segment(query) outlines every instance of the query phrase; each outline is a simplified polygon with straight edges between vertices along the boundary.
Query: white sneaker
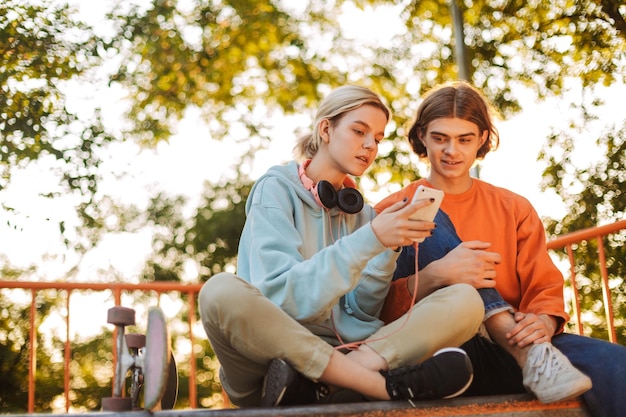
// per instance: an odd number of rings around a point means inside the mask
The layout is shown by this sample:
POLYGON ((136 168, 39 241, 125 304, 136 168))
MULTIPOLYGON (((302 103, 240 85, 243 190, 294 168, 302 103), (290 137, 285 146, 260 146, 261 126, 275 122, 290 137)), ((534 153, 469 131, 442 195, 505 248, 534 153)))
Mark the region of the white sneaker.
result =
POLYGON ((550 403, 558 401, 562 401, 576 397, 589 390, 593 386, 590 378, 574 367, 568 359, 557 349, 551 343, 534 344, 529 350, 526 363, 522 369, 524 386, 530 391, 535 394, 542 403, 550 403))

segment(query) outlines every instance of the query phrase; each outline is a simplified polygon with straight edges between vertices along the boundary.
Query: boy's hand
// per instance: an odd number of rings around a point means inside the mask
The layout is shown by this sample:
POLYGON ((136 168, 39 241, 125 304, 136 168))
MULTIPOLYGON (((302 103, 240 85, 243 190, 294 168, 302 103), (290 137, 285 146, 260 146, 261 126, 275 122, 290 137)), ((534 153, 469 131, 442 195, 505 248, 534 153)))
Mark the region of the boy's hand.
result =
POLYGON ((496 265, 501 262, 501 255, 495 252, 491 252, 487 250, 492 244, 480 241, 468 241, 460 244, 442 258, 432 262, 424 268, 424 275, 427 275, 437 282, 439 287, 451 285, 457 283, 466 283, 478 288, 492 288, 496 286, 496 265))
POLYGON ((556 319, 544 314, 537 315, 533 313, 529 313, 515 312, 515 320, 517 323, 513 329, 509 332, 506 335, 510 345, 516 345, 519 347, 524 347, 534 343, 535 344, 546 342, 550 342, 556 328, 556 319))

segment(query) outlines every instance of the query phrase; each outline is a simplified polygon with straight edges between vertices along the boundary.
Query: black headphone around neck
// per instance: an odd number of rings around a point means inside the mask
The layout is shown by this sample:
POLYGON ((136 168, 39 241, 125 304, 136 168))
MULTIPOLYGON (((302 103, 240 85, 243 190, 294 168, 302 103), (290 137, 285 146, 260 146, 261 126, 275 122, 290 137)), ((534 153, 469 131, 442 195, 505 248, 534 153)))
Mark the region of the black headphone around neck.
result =
POLYGON ((347 187, 342 189, 337 192, 330 182, 322 180, 317 183, 317 193, 319 197, 319 200, 325 208, 330 209, 334 207, 337 207, 344 212, 350 214, 355 214, 361 211, 364 205, 364 201, 362 195, 354 188, 347 187))

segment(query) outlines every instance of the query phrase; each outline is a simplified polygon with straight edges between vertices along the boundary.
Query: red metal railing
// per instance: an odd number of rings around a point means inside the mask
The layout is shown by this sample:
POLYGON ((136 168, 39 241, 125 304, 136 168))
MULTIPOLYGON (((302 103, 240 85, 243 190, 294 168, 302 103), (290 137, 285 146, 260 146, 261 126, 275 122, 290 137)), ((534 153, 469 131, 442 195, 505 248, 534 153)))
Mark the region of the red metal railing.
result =
MULTIPOLYGON (((155 282, 134 284, 122 283, 89 283, 67 282, 34 282, 12 281, 0 281, 0 288, 8 288, 30 290, 31 298, 29 325, 30 341, 28 354, 29 360, 28 391, 28 413, 34 413, 35 401, 35 352, 32 348, 36 335, 37 327, 35 323, 36 319, 36 297, 37 291, 53 289, 66 292, 66 311, 65 320, 66 330, 64 362, 64 382, 65 412, 69 411, 71 404, 69 396, 70 392, 70 377, 69 373, 71 360, 70 321, 71 316, 70 305, 71 293, 79 290, 106 291, 112 291, 115 305, 121 305, 121 296, 123 291, 134 291, 155 292, 159 294, 177 292, 188 295, 188 319, 189 339, 192 347, 190 360, 189 383, 189 399, 191 408, 197 408, 196 369, 196 363, 193 353, 194 335, 193 331, 196 315, 196 305, 197 295, 201 288, 202 284, 187 284, 171 282, 155 282)), ((114 347, 114 367, 117 359, 117 354, 114 347)), ((106 316, 103 316, 103 323, 106 323, 106 316)))
MULTIPOLYGON (((70 390, 70 376, 69 372, 71 359, 70 330, 70 299, 72 292, 82 290, 105 291, 113 291, 115 305, 121 305, 121 296, 123 291, 152 291, 158 294, 177 292, 188 296, 188 324, 191 349, 189 380, 189 399, 191 408, 197 408, 196 363, 193 353, 194 337, 193 329, 196 316, 197 296, 202 284, 186 284, 170 282, 156 282, 135 284, 115 283, 28 282, 18 281, 0 281, 0 288, 22 289, 31 291, 30 323, 29 371, 28 392, 28 412, 33 414, 35 402, 35 353, 32 347, 32 341, 36 340, 36 297, 37 291, 52 289, 66 292, 66 334, 64 364, 65 373, 64 380, 65 410, 69 411, 71 404, 69 396, 70 390)), ((586 229, 564 235, 548 242, 548 248, 552 250, 566 248, 570 264, 570 277, 574 291, 574 315, 577 321, 577 329, 580 335, 583 331, 580 309, 576 287, 576 277, 573 245, 588 240, 595 239, 598 245, 599 261, 601 269, 605 310, 608 324, 610 341, 616 342, 616 338, 604 248, 603 237, 626 228, 626 219, 609 225, 586 229)), ((114 353, 114 362, 117 354, 114 353)))
POLYGON ((603 238, 607 235, 614 233, 620 230, 626 229, 626 219, 607 225, 589 228, 566 234, 548 242, 548 249, 554 250, 558 249, 565 248, 569 258, 571 287, 573 291, 573 314, 576 318, 576 324, 578 333, 583 335, 583 329, 579 298, 576 280, 575 260, 573 246, 583 241, 596 240, 598 251, 598 262, 600 269, 602 284, 603 300, 607 325, 609 334, 609 340, 615 344, 617 340, 614 322, 613 308, 610 294, 609 279, 606 263, 604 244, 603 238))

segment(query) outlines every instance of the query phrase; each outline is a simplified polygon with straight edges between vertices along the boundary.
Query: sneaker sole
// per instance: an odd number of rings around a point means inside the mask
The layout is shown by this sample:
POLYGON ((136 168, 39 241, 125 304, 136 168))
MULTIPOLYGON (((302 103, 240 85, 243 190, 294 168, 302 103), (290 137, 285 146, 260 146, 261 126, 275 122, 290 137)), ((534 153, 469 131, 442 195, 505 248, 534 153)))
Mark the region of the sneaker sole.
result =
POLYGON ((447 396, 443 397, 443 399, 447 399, 452 398, 459 396, 465 392, 471 385, 473 381, 473 374, 472 374, 469 379, 466 385, 463 387, 458 391, 457 392, 447 396))
POLYGON ((564 396, 560 395, 542 395, 540 399, 538 395, 536 395, 539 400, 543 403, 547 404, 562 401, 566 401, 578 397, 592 388, 592 384, 590 378, 588 381, 582 382, 575 386, 572 391, 564 396))
MULTIPOLYGON (((568 358, 559 351, 553 346, 546 343, 538 345, 532 347, 528 354, 532 355, 532 349, 542 349, 544 352, 540 354, 548 356, 542 360, 556 360, 561 363, 558 371, 565 370, 566 374, 561 376, 561 380, 558 385, 553 381, 549 383, 540 384, 536 386, 537 377, 541 378, 543 375, 526 375, 527 371, 526 367, 523 368, 524 378, 524 385, 527 390, 535 395, 539 401, 546 404, 573 399, 579 396, 592 388, 592 382, 590 378, 572 365, 568 358), (532 379, 526 383, 527 378, 532 379), (549 347, 542 347, 544 345, 549 347)), ((534 365, 532 369, 538 365, 534 365)))
POLYGON ((466 352, 460 348, 448 347, 447 348, 443 348, 434 353, 433 357, 446 352, 455 352, 459 353, 463 355, 466 363, 471 372, 470 377, 466 385, 456 392, 447 396, 443 397, 443 399, 447 399, 456 397, 464 393, 471 385, 473 381, 473 368, 470 360, 466 352))
POLYGON ((270 362, 263 384, 261 402, 261 406, 266 407, 270 407, 279 405, 284 395, 291 380, 291 371, 288 364, 282 360, 275 359, 270 362))

